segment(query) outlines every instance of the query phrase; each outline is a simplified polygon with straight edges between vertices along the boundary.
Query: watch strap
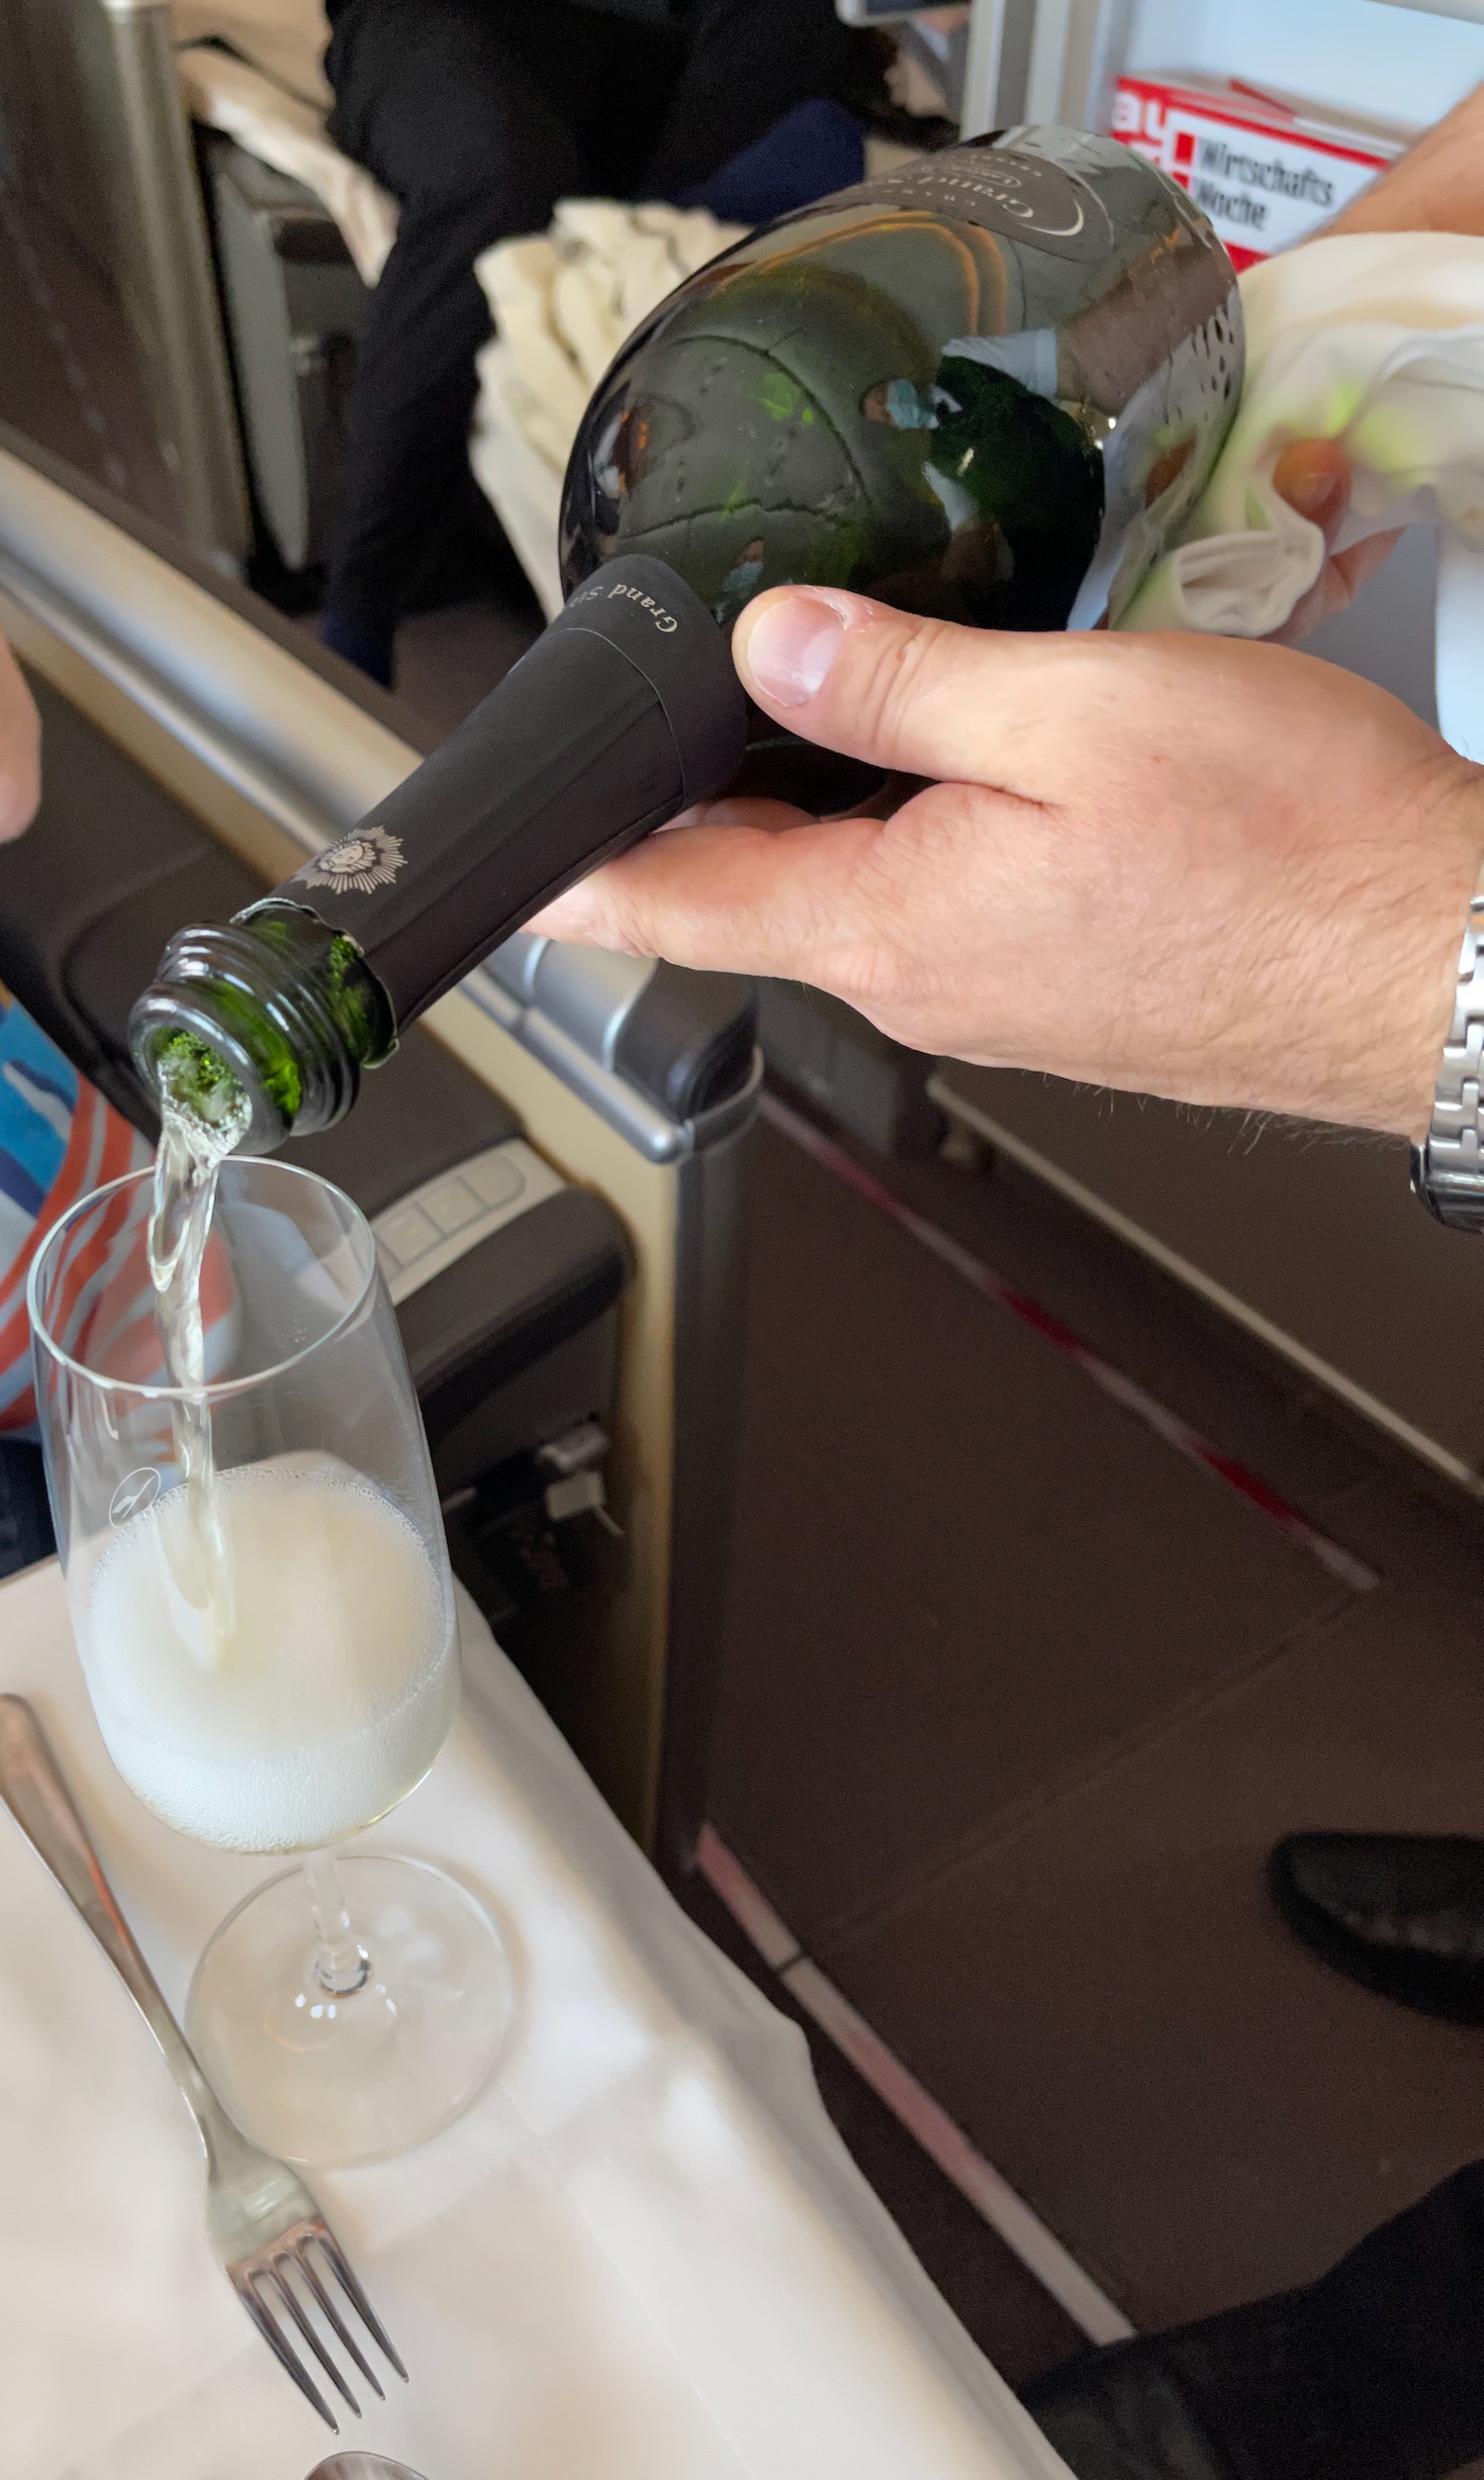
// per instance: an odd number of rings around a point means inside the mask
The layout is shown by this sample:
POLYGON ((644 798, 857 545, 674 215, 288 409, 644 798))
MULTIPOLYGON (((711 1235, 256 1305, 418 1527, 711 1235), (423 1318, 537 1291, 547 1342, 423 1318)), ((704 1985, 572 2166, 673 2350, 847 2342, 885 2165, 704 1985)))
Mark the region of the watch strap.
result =
POLYGON ((1423 1144, 1413 1148, 1413 1188, 1437 1218, 1455 1228, 1484 1232, 1484 872, 1483 868, 1471 900, 1460 950, 1451 1024, 1443 1046, 1430 1126, 1423 1144))

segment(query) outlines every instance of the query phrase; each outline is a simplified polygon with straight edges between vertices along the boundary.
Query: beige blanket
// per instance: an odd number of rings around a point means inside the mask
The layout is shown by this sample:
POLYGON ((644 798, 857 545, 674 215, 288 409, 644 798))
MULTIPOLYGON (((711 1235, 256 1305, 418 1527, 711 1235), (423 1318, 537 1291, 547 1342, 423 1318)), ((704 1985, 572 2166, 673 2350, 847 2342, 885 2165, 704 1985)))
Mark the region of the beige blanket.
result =
POLYGON ((498 332, 479 357, 480 388, 470 445, 473 469, 511 540, 549 617, 562 605, 557 549, 561 481, 589 396, 628 334, 678 283, 740 236, 742 228, 722 225, 706 213, 586 199, 562 202, 547 235, 499 242, 475 262, 498 332))

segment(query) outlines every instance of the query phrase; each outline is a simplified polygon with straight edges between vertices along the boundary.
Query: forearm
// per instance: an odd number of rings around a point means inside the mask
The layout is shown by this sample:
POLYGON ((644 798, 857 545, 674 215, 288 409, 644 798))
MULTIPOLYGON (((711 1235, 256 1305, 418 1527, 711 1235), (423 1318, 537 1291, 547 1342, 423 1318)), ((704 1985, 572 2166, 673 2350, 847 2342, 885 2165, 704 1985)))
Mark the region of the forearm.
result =
POLYGON ((1484 88, 1479 87, 1423 136, 1407 155, 1326 228, 1328 234, 1370 232, 1438 231, 1484 236, 1484 88))

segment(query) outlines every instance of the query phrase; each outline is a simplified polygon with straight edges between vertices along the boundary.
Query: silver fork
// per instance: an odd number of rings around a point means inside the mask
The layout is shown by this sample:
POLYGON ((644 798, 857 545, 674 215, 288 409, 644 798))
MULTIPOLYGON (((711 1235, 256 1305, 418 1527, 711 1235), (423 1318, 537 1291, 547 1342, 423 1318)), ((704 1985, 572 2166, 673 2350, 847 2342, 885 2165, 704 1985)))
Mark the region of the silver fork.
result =
POLYGON ((339 2424, 294 2341, 295 2335, 354 2416, 360 2417, 359 2405, 311 2319, 312 2306, 379 2399, 385 2399, 382 2385, 342 2316, 326 2272, 397 2374, 406 2382, 407 2372, 313 2196, 294 2170, 247 2141, 231 2121, 201 2069, 126 1923, 35 1713, 21 1697, 0 1694, 0 1798, 119 1973, 158 2044, 196 2123, 207 2156, 209 2232, 218 2254, 246 2312, 277 2359, 335 2434, 339 2424))

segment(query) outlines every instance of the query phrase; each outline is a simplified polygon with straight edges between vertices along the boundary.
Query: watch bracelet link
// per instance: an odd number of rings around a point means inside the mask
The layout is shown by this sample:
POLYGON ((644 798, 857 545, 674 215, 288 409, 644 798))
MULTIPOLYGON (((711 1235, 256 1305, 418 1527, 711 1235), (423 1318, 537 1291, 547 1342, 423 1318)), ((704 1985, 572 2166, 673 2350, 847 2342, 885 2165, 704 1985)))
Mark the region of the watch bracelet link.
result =
POLYGON ((1484 1233, 1484 871, 1483 867, 1470 902, 1459 957, 1451 1026, 1442 1049, 1430 1127, 1423 1143, 1412 1151, 1412 1185, 1417 1195, 1440 1221, 1454 1228, 1484 1233))

